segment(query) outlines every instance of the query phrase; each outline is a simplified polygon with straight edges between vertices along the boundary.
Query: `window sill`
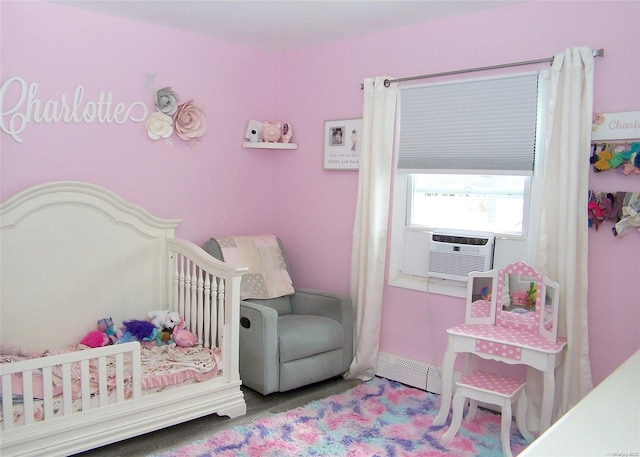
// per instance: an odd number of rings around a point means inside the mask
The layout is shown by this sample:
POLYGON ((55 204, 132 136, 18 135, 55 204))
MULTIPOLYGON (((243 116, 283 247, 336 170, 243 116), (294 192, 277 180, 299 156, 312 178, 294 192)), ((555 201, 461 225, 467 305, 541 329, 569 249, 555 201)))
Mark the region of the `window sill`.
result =
POLYGON ((393 276, 395 277, 389 279, 389 286, 408 289, 462 298, 466 298, 467 288, 467 283, 462 281, 458 281, 446 279, 434 278, 427 278, 399 273, 393 276))

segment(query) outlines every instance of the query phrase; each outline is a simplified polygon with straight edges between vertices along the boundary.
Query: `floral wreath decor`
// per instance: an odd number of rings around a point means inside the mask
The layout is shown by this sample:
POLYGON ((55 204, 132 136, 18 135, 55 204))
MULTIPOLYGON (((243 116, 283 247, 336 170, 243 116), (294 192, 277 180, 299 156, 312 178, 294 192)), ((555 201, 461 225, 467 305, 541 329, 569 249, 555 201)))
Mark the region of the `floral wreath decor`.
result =
POLYGON ((178 102, 178 95, 169 87, 165 87, 155 92, 155 106, 157 111, 151 114, 147 120, 146 127, 148 135, 151 139, 156 140, 162 138, 166 140, 170 143, 170 138, 174 131, 180 139, 192 143, 199 140, 207 131, 206 115, 202 109, 191 100, 179 105, 178 102))

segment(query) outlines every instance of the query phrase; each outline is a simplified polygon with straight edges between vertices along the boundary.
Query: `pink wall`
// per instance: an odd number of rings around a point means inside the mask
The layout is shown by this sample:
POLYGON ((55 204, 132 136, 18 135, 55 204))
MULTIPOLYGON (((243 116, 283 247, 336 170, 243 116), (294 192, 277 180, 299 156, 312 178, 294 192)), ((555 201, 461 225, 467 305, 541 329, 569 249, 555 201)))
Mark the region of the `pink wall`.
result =
MULTIPOLYGON (((606 57, 596 60, 595 81, 595 108, 602 112, 640 110, 640 88, 637 83, 640 72, 639 45, 632 32, 640 17, 640 5, 636 2, 527 2, 487 12, 440 20, 351 40, 289 52, 279 63, 278 92, 284 95, 277 106, 279 116, 293 123, 300 149, 296 154, 283 155, 274 159, 273 199, 287 204, 274 206, 273 228, 287 241, 299 284, 348 291, 351 238, 357 181, 357 172, 322 170, 322 129, 324 120, 361 117, 362 108, 361 83, 365 77, 387 75, 398 77, 549 57, 567 47, 582 45, 606 49, 606 57), (604 33, 602 24, 610 24, 615 32, 604 33)), ((632 234, 620 239, 614 238, 607 228, 590 235, 589 298, 591 358, 594 382, 599 382, 627 357, 640 347, 640 300, 637 284, 640 273, 640 234, 632 234)), ((441 363, 446 344, 445 329, 464 320, 463 300, 385 286, 381 349, 420 361, 441 363)), ((640 179, 605 173, 591 178, 595 190, 640 190, 640 179)))
POLYGON ((106 16, 45 2, 2 2, 2 82, 15 75, 39 85, 38 98, 44 101, 65 94, 70 100, 78 83, 84 86, 84 101, 97 100, 100 91, 113 93, 113 103, 143 101, 153 111, 153 95, 144 86, 146 73, 156 73, 156 89, 169 85, 186 101, 192 97, 206 112, 209 128, 200 146, 193 148, 173 135, 172 146, 148 138, 144 123, 106 124, 30 123, 22 133, 23 143, 19 144, 6 134, 1 134, 2 200, 34 184, 52 180, 83 180, 105 186, 127 199, 144 207, 157 216, 183 219, 178 234, 200 243, 214 234, 269 230, 271 157, 240 148, 247 119, 270 117, 275 99, 269 90, 274 84, 273 55, 257 50, 213 41, 190 34, 106 16))
MULTIPOLYGON (((158 85, 170 85, 185 99, 192 97, 206 110, 210 127, 199 148, 193 149, 174 137, 173 147, 147 138, 143 125, 29 124, 23 133, 24 143, 20 145, 4 133, 0 135, 0 190, 2 200, 31 185, 57 179, 85 180, 103 185, 161 217, 182 218, 178 235, 200 243, 212 235, 273 231, 285 240, 297 285, 348 292, 351 242, 358 173, 351 171, 326 171, 322 169, 322 136, 324 120, 361 117, 362 105, 360 85, 364 77, 382 75, 403 76, 547 57, 567 47, 586 44, 594 48, 606 47, 606 57, 596 61, 595 109, 604 112, 640 110, 638 42, 632 38, 640 16, 638 2, 528 2, 491 11, 407 27, 358 39, 275 54, 208 39, 170 29, 106 17, 50 3, 1 2, 1 27, 2 82, 15 75, 39 83, 39 98, 46 99, 72 93, 78 83, 84 85, 86 97, 95 99, 100 91, 110 91, 119 102, 145 101, 152 108, 150 94, 144 87, 145 73, 156 73, 158 85), (248 118, 262 120, 270 118, 292 122, 298 151, 241 150, 245 123, 248 118)), ((590 234, 589 328, 594 382, 598 382, 640 346, 637 279, 640 275, 640 236, 634 233, 618 240, 604 230, 590 234)), ((386 286, 381 349, 421 361, 440 363, 445 346, 445 329, 463 320, 463 301, 386 286)), ((605 173, 591 178, 596 190, 640 190, 640 180, 605 173)))

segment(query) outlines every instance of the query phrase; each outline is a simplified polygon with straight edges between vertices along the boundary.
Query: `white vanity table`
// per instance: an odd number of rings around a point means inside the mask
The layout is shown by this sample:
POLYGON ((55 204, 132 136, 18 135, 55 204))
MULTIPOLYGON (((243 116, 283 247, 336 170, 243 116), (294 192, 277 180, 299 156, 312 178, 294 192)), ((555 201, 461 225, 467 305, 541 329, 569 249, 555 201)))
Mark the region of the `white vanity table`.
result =
POLYGON ((565 339, 557 338, 557 328, 559 293, 559 286, 524 263, 518 262, 508 266, 504 269, 470 273, 468 285, 465 324, 447 329, 448 344, 443 363, 443 378, 442 401, 439 413, 434 421, 434 425, 444 425, 449 413, 452 398, 453 368, 458 353, 474 354, 482 358, 495 360, 510 364, 524 364, 543 372, 543 396, 541 408, 540 433, 550 427, 555 393, 555 370, 562 362, 566 343, 565 339))

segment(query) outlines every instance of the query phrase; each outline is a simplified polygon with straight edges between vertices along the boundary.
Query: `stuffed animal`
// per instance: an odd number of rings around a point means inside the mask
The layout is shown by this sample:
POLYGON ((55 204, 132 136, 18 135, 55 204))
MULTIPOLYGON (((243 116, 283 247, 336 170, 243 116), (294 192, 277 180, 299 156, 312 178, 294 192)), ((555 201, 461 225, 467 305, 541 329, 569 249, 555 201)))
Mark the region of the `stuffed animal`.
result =
POLYGON ((137 341, 137 338, 130 332, 123 327, 123 330, 121 336, 116 340, 116 344, 125 343, 135 341, 137 341))
POLYGON ((89 347, 93 348, 105 346, 110 344, 109 337, 103 332, 99 330, 93 330, 88 333, 81 341, 80 343, 89 347))
POLYGON ((175 326, 173 330, 172 338, 176 345, 180 347, 186 348, 195 346, 197 343, 197 337, 191 332, 186 329, 186 324, 182 318, 180 322, 175 326))
POLYGON ((170 312, 167 317, 166 321, 165 322, 165 329, 167 329, 172 330, 181 320, 182 319, 178 312, 170 312))
POLYGON ((161 310, 157 310, 155 311, 151 311, 148 313, 148 317, 155 327, 161 330, 167 329, 172 330, 180 321, 180 317, 179 313, 161 310))
POLYGON ((97 321, 97 329, 88 333, 81 341, 80 343, 93 348, 105 346, 110 344, 114 344, 121 335, 121 331, 114 325, 111 317, 104 318, 97 321))
POLYGON ((164 344, 170 344, 173 342, 171 338, 171 333, 168 331, 160 330, 154 327, 150 336, 144 338, 144 341, 156 341, 157 345, 161 346, 164 344))
POLYGON ((99 320, 97 324, 97 330, 98 330, 106 334, 110 341, 110 344, 114 344, 122 335, 122 331, 114 325, 112 318, 108 317, 109 318, 104 318, 99 320))
POLYGON ((126 330, 121 340, 130 341, 143 341, 147 338, 151 336, 156 328, 152 322, 141 320, 131 320, 123 322, 123 324, 126 330))

